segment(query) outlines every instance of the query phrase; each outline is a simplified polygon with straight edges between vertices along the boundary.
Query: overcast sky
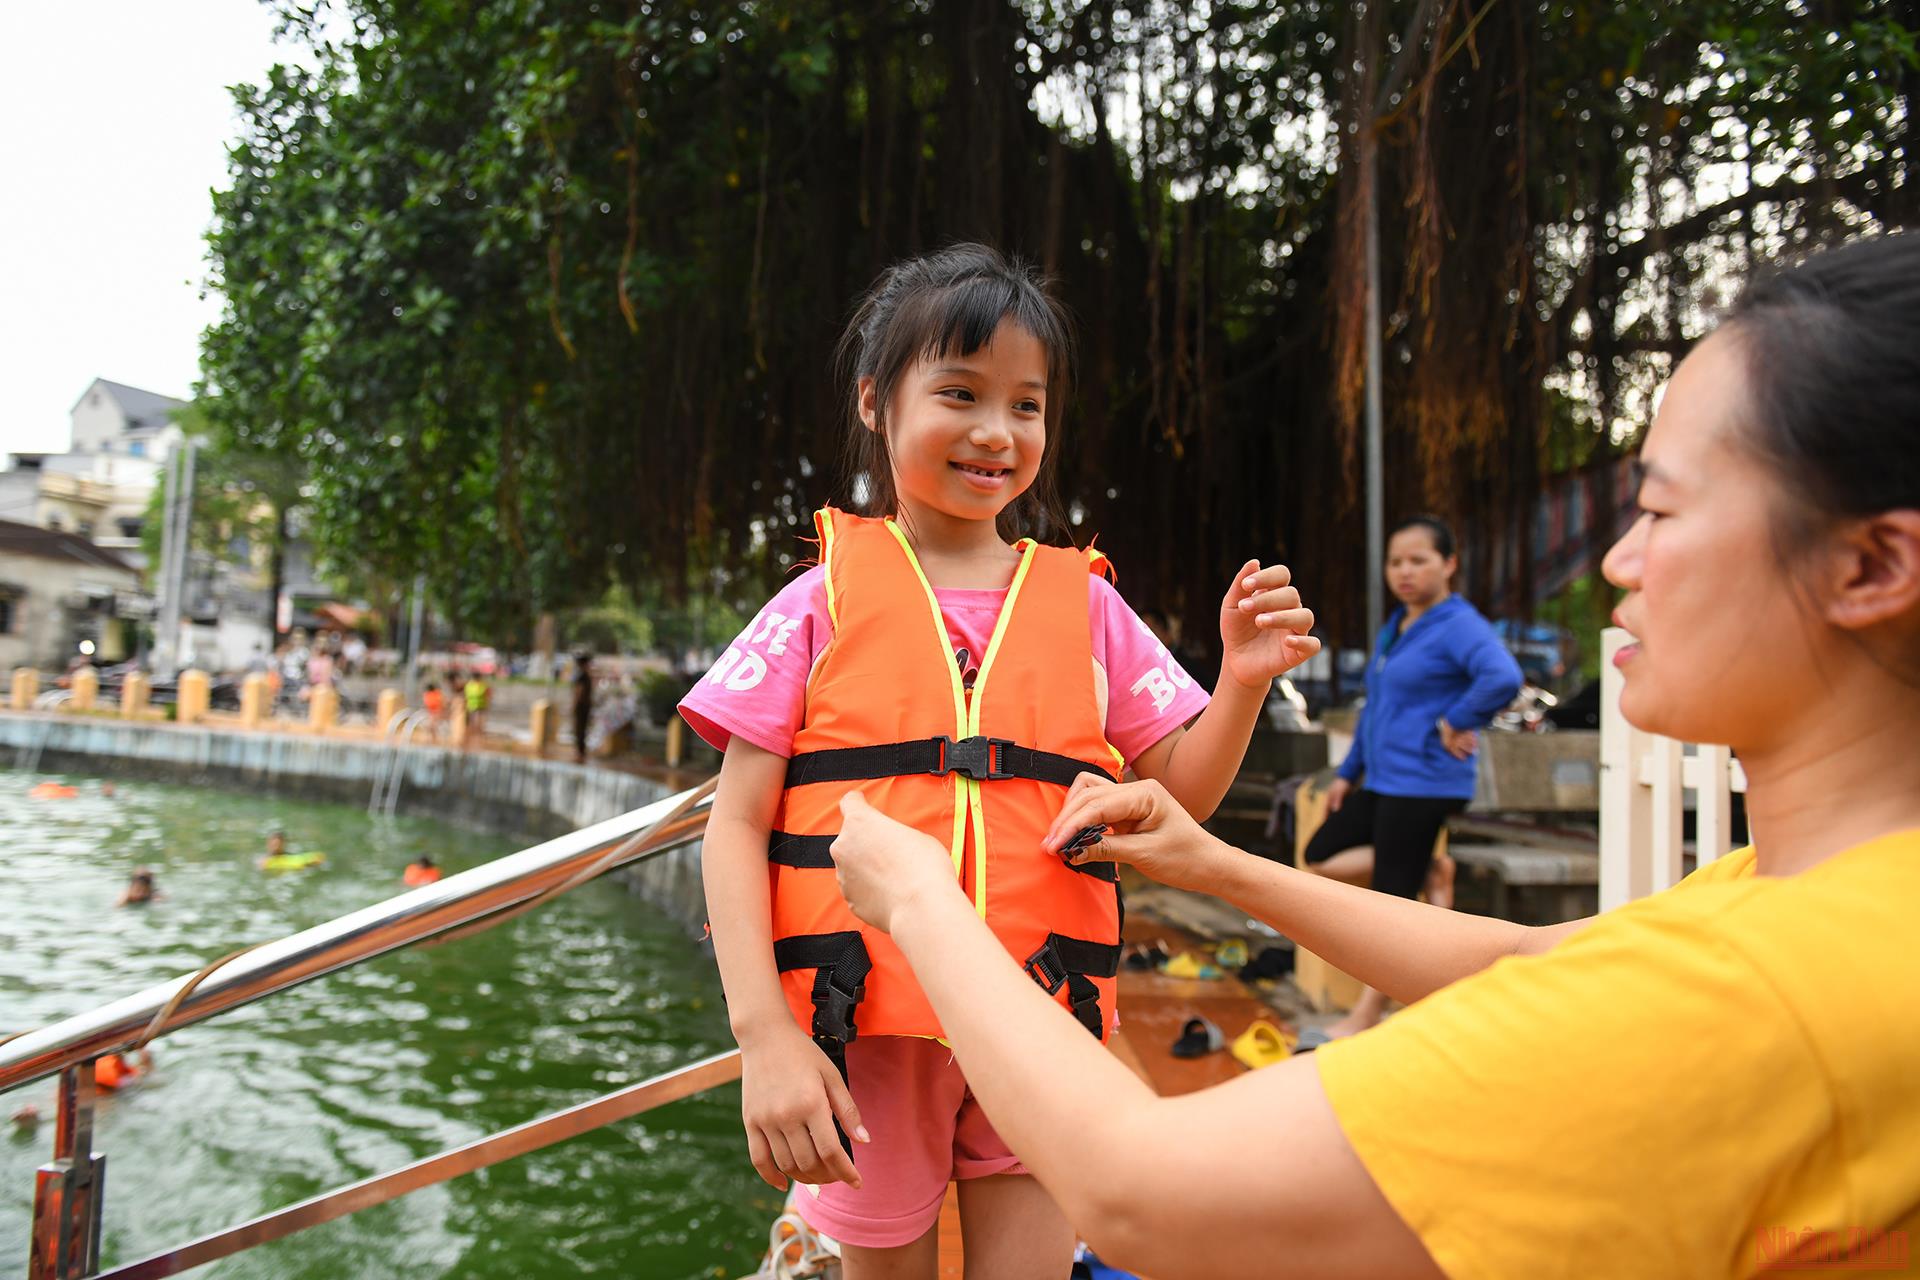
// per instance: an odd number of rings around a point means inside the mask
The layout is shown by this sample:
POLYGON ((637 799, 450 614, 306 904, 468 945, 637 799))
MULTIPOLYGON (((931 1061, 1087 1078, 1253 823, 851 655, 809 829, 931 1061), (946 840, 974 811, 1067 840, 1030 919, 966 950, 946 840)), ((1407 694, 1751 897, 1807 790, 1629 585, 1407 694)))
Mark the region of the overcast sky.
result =
POLYGON ((217 299, 198 297, 206 273, 203 236, 211 218, 210 190, 225 182, 225 146, 237 131, 229 84, 260 81, 274 61, 296 61, 292 50, 272 43, 270 14, 257 0, 60 0, 0 6, 0 325, 0 453, 59 450, 68 444, 68 412, 96 376, 185 399, 198 372, 198 335, 217 316, 217 299))

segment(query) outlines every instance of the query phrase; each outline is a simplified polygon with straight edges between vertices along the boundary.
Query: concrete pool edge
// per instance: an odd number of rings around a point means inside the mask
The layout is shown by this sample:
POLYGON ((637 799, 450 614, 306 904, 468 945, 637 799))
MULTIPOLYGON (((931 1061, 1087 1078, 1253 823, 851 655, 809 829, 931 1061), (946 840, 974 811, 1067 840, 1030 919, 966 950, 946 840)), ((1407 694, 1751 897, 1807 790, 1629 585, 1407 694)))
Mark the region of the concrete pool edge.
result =
MULTIPOLYGON (((259 732, 98 718, 70 719, 53 714, 0 711, 0 763, 20 768, 37 749, 40 771, 70 771, 244 790, 364 807, 396 750, 379 744, 291 732, 259 732)), ((407 814, 436 817, 535 843, 627 812, 670 794, 665 783, 632 774, 531 757, 417 746, 396 749, 403 780, 398 807, 407 814)), ((698 843, 615 873, 633 890, 663 909, 690 932, 699 933, 706 916, 698 843)))

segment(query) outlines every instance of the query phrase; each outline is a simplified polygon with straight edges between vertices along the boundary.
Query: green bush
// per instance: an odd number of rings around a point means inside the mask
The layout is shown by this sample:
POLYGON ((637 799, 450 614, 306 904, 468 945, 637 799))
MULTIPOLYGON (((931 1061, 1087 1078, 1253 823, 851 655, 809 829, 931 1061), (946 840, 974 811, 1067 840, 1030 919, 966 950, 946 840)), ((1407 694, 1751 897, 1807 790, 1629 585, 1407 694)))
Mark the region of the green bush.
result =
POLYGON ((677 703, 693 688, 696 678, 682 676, 668 671, 650 670, 638 677, 637 691, 640 703, 653 724, 661 726, 668 724, 676 712, 677 703))

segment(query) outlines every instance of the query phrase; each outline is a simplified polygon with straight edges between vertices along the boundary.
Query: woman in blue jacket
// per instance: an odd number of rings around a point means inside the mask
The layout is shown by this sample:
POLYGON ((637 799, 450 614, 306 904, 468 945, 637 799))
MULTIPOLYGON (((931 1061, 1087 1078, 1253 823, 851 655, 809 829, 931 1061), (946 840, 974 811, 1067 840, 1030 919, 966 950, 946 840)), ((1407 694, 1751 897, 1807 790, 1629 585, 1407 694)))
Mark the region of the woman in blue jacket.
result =
MULTIPOLYGON (((1522 683, 1521 671, 1483 616, 1450 588, 1458 564, 1453 534, 1441 520, 1424 514, 1402 521, 1390 534, 1385 575, 1400 605, 1381 628, 1365 678, 1366 700, 1350 750, 1329 793, 1329 816, 1309 840, 1304 859, 1317 873, 1413 899, 1428 880, 1435 840, 1448 817, 1464 809, 1475 793, 1477 732, 1514 698, 1522 683)), ((1363 1030, 1379 1022, 1386 998, 1369 987, 1346 1017, 1304 1040, 1303 1047, 1363 1030)))

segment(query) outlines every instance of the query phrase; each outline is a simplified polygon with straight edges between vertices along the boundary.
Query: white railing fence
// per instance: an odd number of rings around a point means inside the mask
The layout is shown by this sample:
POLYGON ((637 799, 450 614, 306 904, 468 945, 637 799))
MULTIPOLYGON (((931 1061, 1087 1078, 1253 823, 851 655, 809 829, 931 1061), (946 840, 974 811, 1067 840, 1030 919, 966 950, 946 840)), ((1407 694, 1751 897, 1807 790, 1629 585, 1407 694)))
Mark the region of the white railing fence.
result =
POLYGON ((1624 678, 1613 664, 1614 654, 1632 639, 1623 629, 1608 628, 1602 632, 1602 666, 1600 780, 1600 909, 1604 911, 1678 883, 1683 874, 1683 818, 1690 792, 1696 813, 1695 854, 1701 866, 1732 850, 1731 794, 1747 790, 1744 771, 1725 746, 1695 746, 1641 731, 1626 722, 1618 708, 1624 678))

